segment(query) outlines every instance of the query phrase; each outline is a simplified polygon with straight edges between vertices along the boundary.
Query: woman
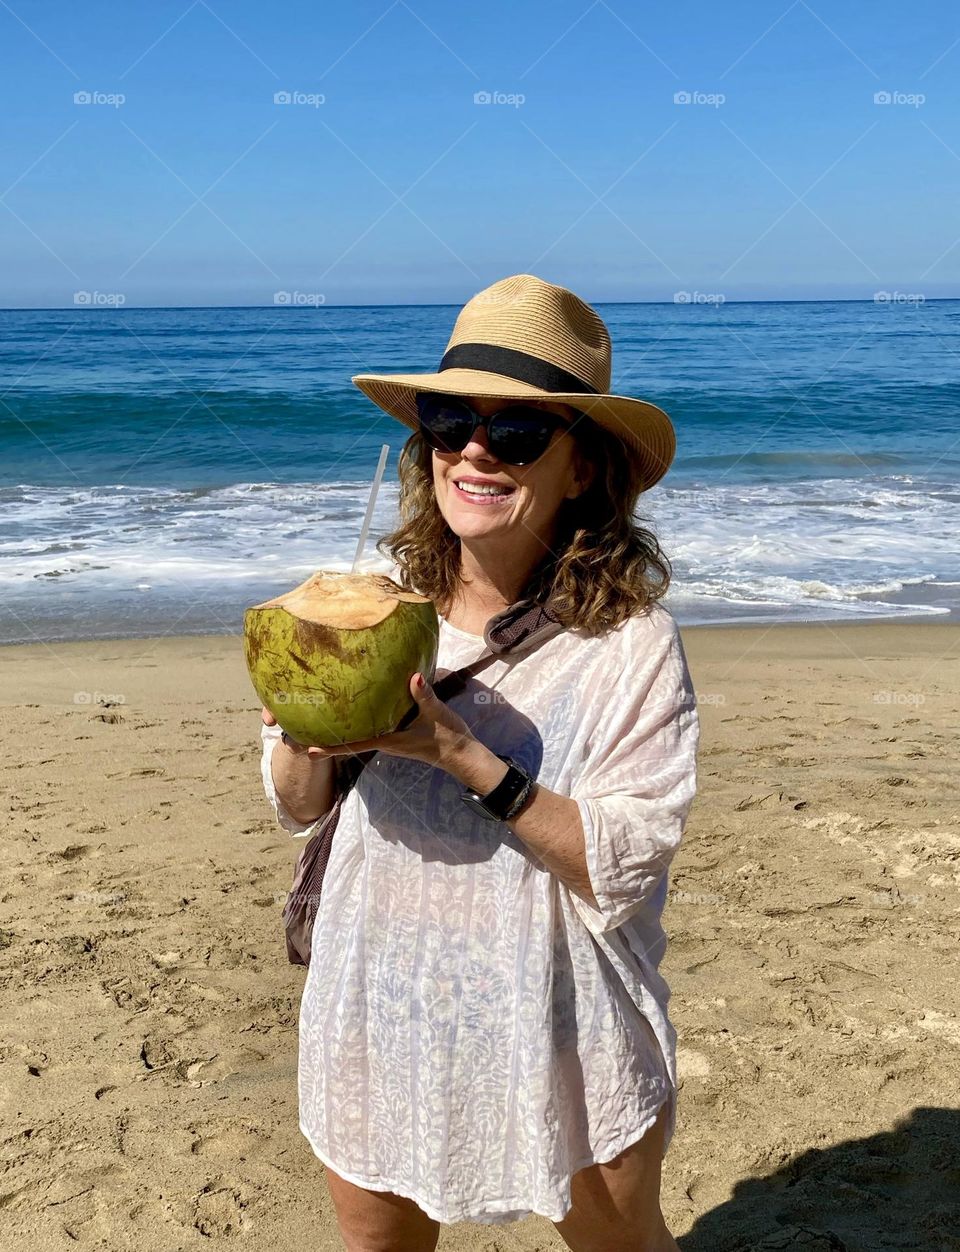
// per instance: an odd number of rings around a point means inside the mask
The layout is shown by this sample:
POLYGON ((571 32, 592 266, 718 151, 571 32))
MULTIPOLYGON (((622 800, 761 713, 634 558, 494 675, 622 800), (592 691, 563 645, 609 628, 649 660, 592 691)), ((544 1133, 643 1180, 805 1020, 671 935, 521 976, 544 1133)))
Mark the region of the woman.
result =
POLYGON ((665 1011, 670 991, 657 970, 666 942, 660 925, 668 874, 695 790, 698 721, 684 653, 674 619, 660 604, 670 571, 654 537, 631 520, 637 495, 665 474, 676 445, 667 415, 642 401, 609 395, 611 341, 597 312, 567 290, 521 274, 494 284, 463 307, 437 373, 355 377, 364 394, 414 430, 401 456, 401 526, 378 546, 393 557, 400 582, 432 597, 441 615, 437 671, 457 669, 482 655, 488 622, 533 598, 566 628, 528 655, 500 657, 444 704, 421 674, 410 676, 418 716, 401 731, 340 748, 307 750, 287 739, 264 710, 263 782, 281 824, 301 835, 333 805, 334 756, 377 749, 344 805, 324 883, 300 1014, 299 1123, 326 1172, 347 1249, 432 1252, 442 1222, 509 1222, 536 1212, 550 1218, 574 1252, 677 1249, 659 1211, 660 1168, 675 1122, 675 1034, 665 1011))

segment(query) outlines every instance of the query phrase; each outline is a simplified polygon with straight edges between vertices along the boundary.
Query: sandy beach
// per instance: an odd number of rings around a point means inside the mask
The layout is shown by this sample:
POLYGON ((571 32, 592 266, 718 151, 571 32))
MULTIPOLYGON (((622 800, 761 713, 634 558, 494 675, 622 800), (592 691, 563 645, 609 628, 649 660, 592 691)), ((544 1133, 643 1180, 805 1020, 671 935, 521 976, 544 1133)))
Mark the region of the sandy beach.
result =
MULTIPOLYGON (((685 1252, 755 1249, 960 1250, 960 1000, 956 980, 960 872, 956 732, 960 710, 960 629, 953 624, 845 624, 686 628, 683 635, 701 709, 700 790, 672 876, 666 961, 681 1080, 677 1133, 664 1168, 663 1209, 685 1252)), ((172 1252, 229 1239, 249 1249, 337 1249, 341 1246, 319 1163, 297 1127, 297 1011, 305 971, 286 962, 279 916, 299 844, 273 823, 259 780, 259 707, 245 674, 238 637, 194 637, 0 648, 3 814, 0 968, 2 975, 3 1180, 0 1189, 0 1246, 172 1252)), ((548 1220, 533 1218, 508 1227, 452 1226, 442 1231, 441 1250, 552 1249, 563 1246, 548 1220)))

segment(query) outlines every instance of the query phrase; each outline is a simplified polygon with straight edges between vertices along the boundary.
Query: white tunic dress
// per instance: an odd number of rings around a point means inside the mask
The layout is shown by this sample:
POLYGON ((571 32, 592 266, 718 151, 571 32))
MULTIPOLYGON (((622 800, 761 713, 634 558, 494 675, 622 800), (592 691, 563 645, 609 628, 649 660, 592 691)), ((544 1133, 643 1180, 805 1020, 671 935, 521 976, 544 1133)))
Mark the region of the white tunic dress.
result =
MULTIPOLYGON (((577 800, 597 910, 551 874, 508 826, 474 815, 461 801, 462 784, 441 769, 383 753, 372 758, 344 804, 323 886, 299 1017, 299 1125, 318 1158, 355 1185, 409 1197, 438 1222, 500 1223, 538 1214, 557 1221, 569 1212, 571 1175, 594 1162, 607 1162, 643 1135, 669 1099, 668 1143, 675 1124, 675 1032, 667 1017, 668 986, 657 970, 666 944, 660 921, 669 873, 695 790, 699 725, 681 638, 670 612, 657 604, 601 638, 565 631, 524 658, 496 660, 449 701, 484 744, 519 761, 544 787, 577 800)), ((470 663, 484 652, 484 641, 441 620, 437 676, 470 663)), ((277 800, 269 766, 280 728, 263 728, 263 786, 284 829, 306 837, 313 828, 296 823, 277 800)))

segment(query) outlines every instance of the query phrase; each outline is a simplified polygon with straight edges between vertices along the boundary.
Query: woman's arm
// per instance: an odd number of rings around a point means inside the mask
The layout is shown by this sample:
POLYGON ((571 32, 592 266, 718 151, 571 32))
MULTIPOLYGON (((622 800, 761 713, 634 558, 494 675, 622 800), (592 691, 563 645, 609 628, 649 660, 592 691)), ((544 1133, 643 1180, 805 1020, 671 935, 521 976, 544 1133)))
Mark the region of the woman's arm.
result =
POLYGON ((265 791, 281 824, 292 833, 301 834, 332 808, 336 795, 336 769, 335 758, 291 747, 282 741, 280 728, 269 713, 264 709, 262 732, 263 749, 262 772, 265 791))
MULTIPOLYGON (((585 853, 584 831, 577 801, 536 784, 521 811, 507 823, 521 841, 526 844, 548 870, 595 908, 597 904, 591 884, 585 853)), ((461 754, 444 767, 463 784, 485 796, 506 776, 507 767, 499 757, 479 741, 473 740, 465 745, 461 754)))
MULTIPOLYGON (((671 617, 654 637, 643 622, 631 623, 613 648, 606 671, 592 680, 593 690, 586 698, 587 716, 584 759, 568 798, 536 786, 531 800, 509 825, 572 894, 574 904, 588 928, 597 934, 617 927, 633 915, 659 888, 679 844, 696 788, 696 762, 699 728, 695 699, 678 630, 671 617)), ((483 795, 498 783, 507 770, 502 761, 475 740, 465 739, 452 750, 446 770, 483 795)))
POLYGON ((309 824, 321 817, 333 807, 335 796, 335 761, 331 758, 313 758, 290 748, 281 740, 274 749, 271 765, 271 773, 278 797, 292 817, 298 822, 309 824))

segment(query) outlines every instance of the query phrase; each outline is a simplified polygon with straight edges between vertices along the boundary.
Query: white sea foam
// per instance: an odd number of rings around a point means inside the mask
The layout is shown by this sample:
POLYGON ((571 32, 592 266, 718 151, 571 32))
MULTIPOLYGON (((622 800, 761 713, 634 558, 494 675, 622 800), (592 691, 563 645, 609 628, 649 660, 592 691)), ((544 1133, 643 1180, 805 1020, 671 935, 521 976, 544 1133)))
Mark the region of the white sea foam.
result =
MULTIPOLYGON (((957 490, 948 484, 930 484, 903 475, 872 479, 831 479, 759 484, 667 480, 641 499, 641 520, 656 532, 674 567, 669 603, 686 620, 738 617, 858 617, 947 612, 946 605, 960 602, 960 546, 957 542, 957 490)), ((93 614, 98 597, 120 604, 125 596, 140 605, 162 596, 165 604, 210 597, 219 589, 230 605, 285 589, 320 567, 349 569, 366 504, 366 483, 280 484, 250 482, 216 489, 179 490, 154 487, 44 488, 32 486, 5 488, 0 495, 0 585, 15 594, 18 614, 51 608, 54 597, 79 599, 93 614)), ((397 523, 397 484, 387 482, 381 490, 362 568, 389 568, 373 545, 397 523)))
POLYGON ((878 480, 838 479, 771 484, 695 484, 653 492, 642 510, 673 562, 676 578, 671 593, 674 603, 720 604, 800 615, 873 616, 883 613, 942 613, 948 610, 925 593, 918 597, 912 591, 930 585, 947 588, 960 572, 960 546, 957 541, 957 490, 946 484, 915 483, 906 475, 878 480))

